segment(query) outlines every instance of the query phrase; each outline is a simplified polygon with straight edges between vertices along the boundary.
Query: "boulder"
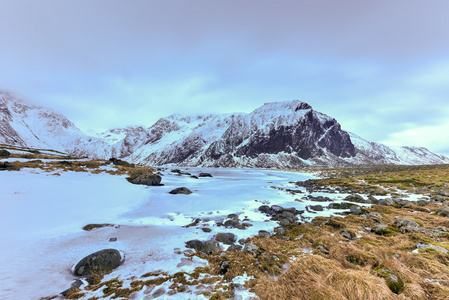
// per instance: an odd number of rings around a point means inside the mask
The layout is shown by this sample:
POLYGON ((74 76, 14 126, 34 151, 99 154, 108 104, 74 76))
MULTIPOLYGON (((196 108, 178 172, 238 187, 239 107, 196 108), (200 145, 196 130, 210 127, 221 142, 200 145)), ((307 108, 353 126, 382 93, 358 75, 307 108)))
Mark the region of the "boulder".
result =
POLYGON ((449 215, 449 208, 447 207, 443 207, 439 209, 436 212, 436 214, 446 217, 448 217, 449 215))
POLYGON ((203 173, 203 172, 199 174, 198 177, 214 177, 209 173, 203 173))
POLYGON ((9 162, 5 161, 4 163, 0 162, 0 170, 15 171, 19 171, 20 169, 21 168, 10 164, 9 162))
POLYGON ((353 232, 346 229, 345 229, 341 231, 340 234, 343 237, 350 240, 353 240, 356 236, 353 232))
POLYGON ((74 269, 74 274, 78 276, 83 276, 97 274, 104 274, 108 273, 121 265, 122 259, 121 255, 119 251, 115 249, 105 249, 96 252, 87 256, 77 263, 74 269))
POLYGON ((310 208, 310 209, 314 211, 323 211, 323 206, 321 205, 312 205, 308 207, 310 208))
POLYGON ((203 245, 203 242, 199 240, 195 239, 196 240, 190 240, 186 242, 186 248, 189 248, 194 249, 200 251, 203 245))
POLYGON ((255 257, 259 256, 261 253, 258 246, 255 245, 251 243, 248 243, 244 245, 243 249, 243 253, 248 253, 255 257))
POLYGON ((272 235, 267 231, 263 230, 259 230, 258 235, 258 236, 266 238, 268 238, 272 235))
POLYGON ((179 187, 174 189, 169 192, 171 194, 182 194, 187 195, 192 193, 192 191, 185 187, 179 187))
POLYGON ((286 234, 285 230, 283 229, 285 228, 280 227, 276 227, 275 230, 275 235, 277 236, 281 236, 286 234))
POLYGON ((344 198, 345 201, 360 203, 365 203, 367 202, 361 195, 357 194, 353 194, 351 195, 350 195, 344 198))
POLYGON ((227 250, 227 251, 238 252, 236 251, 241 251, 243 247, 240 245, 232 244, 234 245, 229 246, 227 250))
POLYGON ((405 227, 411 227, 415 228, 420 227, 422 226, 415 221, 410 219, 402 218, 404 219, 399 219, 396 221, 396 225, 398 228, 405 227))
POLYGON ((359 215, 363 214, 363 213, 362 209, 358 206, 356 205, 352 205, 350 208, 350 213, 355 215, 359 215))
POLYGON ((218 241, 213 240, 209 240, 204 242, 201 248, 201 252, 205 253, 206 255, 210 255, 217 252, 221 251, 221 248, 218 241))
POLYGON ((162 179, 160 175, 152 173, 134 173, 129 177, 127 179, 130 183, 142 185, 153 186, 159 186, 162 179))
POLYGON ((380 200, 378 204, 380 205, 387 206, 392 206, 396 203, 390 198, 387 198, 380 200))
POLYGON ((237 237, 235 234, 231 233, 218 233, 215 238, 215 240, 221 242, 225 244, 231 245, 232 244, 237 241, 237 237))
POLYGON ((10 157, 11 155, 11 153, 9 151, 5 150, 1 149, 3 150, 0 150, 0 157, 10 157))

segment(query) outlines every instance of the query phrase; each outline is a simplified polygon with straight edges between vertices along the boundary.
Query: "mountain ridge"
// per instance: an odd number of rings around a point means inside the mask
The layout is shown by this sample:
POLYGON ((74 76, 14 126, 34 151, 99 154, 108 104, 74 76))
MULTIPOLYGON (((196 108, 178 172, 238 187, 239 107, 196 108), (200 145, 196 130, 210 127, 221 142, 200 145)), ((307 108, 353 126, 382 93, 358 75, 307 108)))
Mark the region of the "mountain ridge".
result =
POLYGON ((150 127, 134 126, 111 129, 101 133, 88 135, 80 130, 67 118, 51 109, 27 104, 8 93, 0 92, 0 143, 39 148, 49 148, 75 155, 96 158, 106 158, 115 157, 146 165, 164 165, 222 167, 293 168, 306 167, 339 167, 363 165, 392 164, 434 164, 449 163, 449 158, 432 152, 423 147, 389 147, 380 143, 370 142, 352 133, 343 130, 337 120, 313 109, 308 103, 298 100, 266 103, 250 113, 216 114, 185 116, 176 114, 161 118, 150 127))

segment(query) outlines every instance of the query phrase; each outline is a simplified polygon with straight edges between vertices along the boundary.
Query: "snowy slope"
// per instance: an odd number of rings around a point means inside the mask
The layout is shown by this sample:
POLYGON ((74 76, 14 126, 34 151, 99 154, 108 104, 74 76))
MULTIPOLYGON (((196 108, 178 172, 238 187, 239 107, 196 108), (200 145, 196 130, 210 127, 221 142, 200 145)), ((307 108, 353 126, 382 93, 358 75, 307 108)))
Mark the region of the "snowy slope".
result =
POLYGON ((423 147, 410 147, 406 146, 398 147, 390 147, 380 143, 370 142, 352 133, 349 133, 352 141, 357 150, 356 163, 361 164, 387 164, 408 165, 431 164, 436 164, 449 163, 449 158, 445 157, 445 156, 434 153, 423 147))
POLYGON ((297 100, 268 103, 248 114, 199 115, 193 116, 172 115, 158 120, 155 124, 148 128, 137 126, 112 129, 99 134, 85 134, 66 118, 50 109, 30 105, 0 90, 0 143, 62 151, 73 155, 107 159, 111 157, 119 157, 135 163, 150 165, 170 165, 224 167, 290 168, 313 166, 330 166, 334 167, 373 164, 432 164, 449 163, 449 158, 435 154, 424 148, 412 147, 392 147, 367 141, 354 134, 344 131, 335 119, 316 111, 308 104, 297 100))

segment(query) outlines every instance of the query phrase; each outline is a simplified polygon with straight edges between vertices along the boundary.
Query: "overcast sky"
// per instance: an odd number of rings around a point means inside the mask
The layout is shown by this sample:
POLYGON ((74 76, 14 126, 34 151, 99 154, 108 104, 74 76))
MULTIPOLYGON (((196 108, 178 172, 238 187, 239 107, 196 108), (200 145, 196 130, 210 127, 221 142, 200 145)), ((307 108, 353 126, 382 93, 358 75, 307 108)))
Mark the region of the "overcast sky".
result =
POLYGON ((435 152, 449 154, 449 1, 445 0, 379 0, 375 1, 353 0, 274 1, 254 0, 181 0, 177 1, 163 0, 0 0, 0 88, 12 91, 33 102, 50 107, 65 115, 81 129, 101 130, 132 125, 150 126, 158 119, 174 113, 188 114, 242 112, 250 112, 266 102, 298 99, 309 103, 313 108, 337 119, 345 130, 351 131, 368 140, 395 145, 425 146, 435 152))

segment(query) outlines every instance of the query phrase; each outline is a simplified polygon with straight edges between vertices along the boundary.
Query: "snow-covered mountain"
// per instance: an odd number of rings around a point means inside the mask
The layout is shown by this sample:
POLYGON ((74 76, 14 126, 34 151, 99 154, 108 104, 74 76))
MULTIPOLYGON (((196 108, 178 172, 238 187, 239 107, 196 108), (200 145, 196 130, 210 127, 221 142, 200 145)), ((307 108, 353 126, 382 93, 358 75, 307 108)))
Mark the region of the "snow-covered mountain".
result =
POLYGON ((382 144, 369 142, 351 133, 344 131, 336 120, 324 114, 313 110, 309 104, 296 100, 292 101, 267 103, 249 114, 240 113, 236 114, 187 116, 175 115, 160 119, 148 129, 139 126, 113 129, 99 134, 85 134, 66 118, 50 109, 30 105, 4 92, 0 92, 0 143, 38 148, 48 148, 66 152, 74 155, 101 158, 117 157, 136 163, 151 165, 179 165, 186 166, 288 168, 315 166, 345 166, 379 164, 434 164, 449 163, 449 158, 431 152, 425 148, 417 147, 389 147, 382 144))

